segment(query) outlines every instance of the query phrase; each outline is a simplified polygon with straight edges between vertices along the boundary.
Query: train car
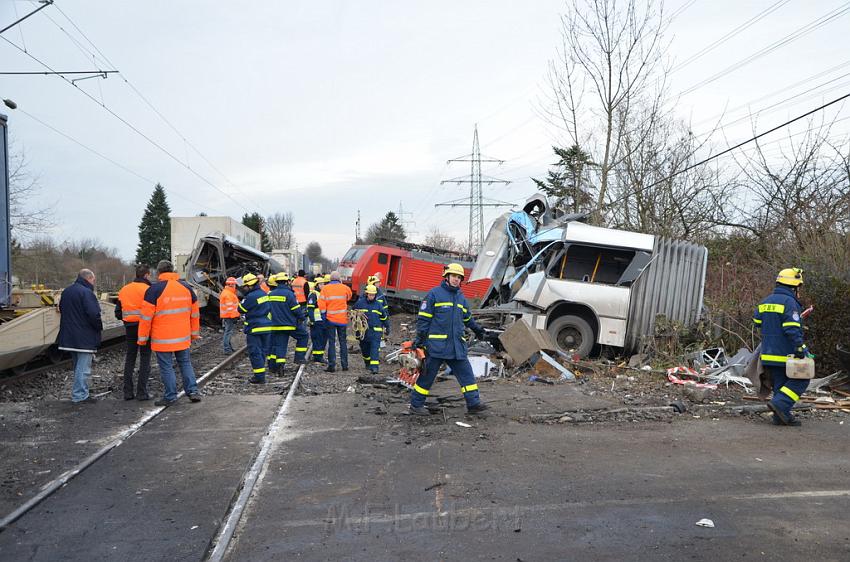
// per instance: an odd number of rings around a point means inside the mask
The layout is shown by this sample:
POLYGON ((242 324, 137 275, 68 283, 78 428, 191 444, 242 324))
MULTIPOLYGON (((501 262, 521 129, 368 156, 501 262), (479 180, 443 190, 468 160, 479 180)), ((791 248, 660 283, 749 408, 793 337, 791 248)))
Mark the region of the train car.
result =
MULTIPOLYGON (((383 280, 382 286, 391 304, 402 308, 413 309, 440 280, 445 265, 449 263, 459 263, 463 266, 468 278, 474 265, 474 256, 441 250, 434 248, 394 241, 370 245, 353 245, 341 260, 338 268, 342 282, 350 286, 355 296, 361 292, 369 276, 380 272, 383 280)), ((471 283, 463 282, 462 290, 472 306, 476 308, 490 287, 490 279, 483 279, 471 283)))

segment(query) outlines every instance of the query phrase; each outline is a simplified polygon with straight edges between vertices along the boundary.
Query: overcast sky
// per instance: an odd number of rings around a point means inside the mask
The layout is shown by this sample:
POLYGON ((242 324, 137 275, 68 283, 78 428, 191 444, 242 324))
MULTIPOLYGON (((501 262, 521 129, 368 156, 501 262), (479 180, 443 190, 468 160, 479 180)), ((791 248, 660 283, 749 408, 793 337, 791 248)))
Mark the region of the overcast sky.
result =
MULTIPOLYGON (((217 0, 189 1, 61 0, 2 35, 56 70, 86 70, 110 65, 92 61, 91 46, 56 7, 60 8, 99 50, 219 171, 214 170, 117 75, 77 82, 79 90, 55 76, 0 76, 0 98, 12 98, 21 109, 133 171, 137 176, 96 156, 19 111, 6 110, 16 151, 23 149, 42 186, 40 202, 56 202, 56 239, 98 238, 131 260, 137 243, 137 227, 155 181, 164 184, 174 216, 227 214, 239 219, 244 212, 293 211, 299 247, 317 239, 329 257, 340 257, 353 241, 357 209, 361 211, 363 229, 402 204, 418 240, 435 227, 466 240, 468 211, 434 207, 434 203, 465 197, 469 190, 439 182, 468 172, 466 165, 447 165, 445 160, 470 153, 474 125, 478 123, 482 151, 507 162, 484 172, 513 182, 487 189, 486 197, 518 202, 535 191, 528 177, 545 175, 552 144, 563 141, 537 111, 548 64, 559 42, 562 0, 509 1, 304 1, 237 3, 217 0), (214 188, 106 111, 101 103, 219 189, 214 188)), ((763 130, 850 91, 850 12, 680 98, 671 111, 692 122, 695 133, 706 132, 725 110, 728 123, 809 89, 813 90, 758 117, 763 130)), ((773 5, 776 9, 742 33, 671 75, 671 93, 681 92, 846 4, 840 1, 766 0, 673 0, 664 7, 669 14, 681 9, 670 29, 670 58, 681 62, 773 5)), ((0 40, 0 71, 42 71, 42 65, 0 40)), ((35 8, 32 2, 0 0, 0 28, 35 8)), ((723 130, 729 144, 748 138, 751 127, 746 119, 723 130)), ((836 106, 824 115, 830 118, 850 116, 850 109, 836 106)), ((848 131, 847 122, 838 121, 835 131, 848 131)))

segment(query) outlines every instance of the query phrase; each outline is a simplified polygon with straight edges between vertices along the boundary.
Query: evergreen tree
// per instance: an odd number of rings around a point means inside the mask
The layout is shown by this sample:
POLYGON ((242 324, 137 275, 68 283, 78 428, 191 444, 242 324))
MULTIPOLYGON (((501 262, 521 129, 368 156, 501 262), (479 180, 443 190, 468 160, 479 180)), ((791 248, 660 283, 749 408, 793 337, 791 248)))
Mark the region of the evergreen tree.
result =
POLYGON ((164 189, 161 185, 157 184, 144 212, 139 228, 139 243, 136 254, 136 263, 146 263, 155 267, 159 260, 171 260, 170 210, 164 189))
POLYGON ((406 238, 406 233, 397 216, 394 212, 388 212, 382 220, 378 223, 372 224, 368 229, 365 236, 367 243, 374 243, 379 240, 391 240, 404 241, 406 238))
POLYGON ((272 245, 266 231, 264 218, 257 212, 250 214, 244 214, 242 218, 242 224, 255 231, 260 234, 261 242, 260 251, 268 253, 272 250, 272 245))
POLYGON ((546 180, 532 179, 544 194, 555 199, 555 205, 571 212, 579 212, 590 211, 593 204, 593 199, 586 177, 586 171, 589 166, 596 165, 590 160, 590 156, 577 145, 573 145, 568 149, 553 147, 553 151, 559 159, 549 171, 546 180))

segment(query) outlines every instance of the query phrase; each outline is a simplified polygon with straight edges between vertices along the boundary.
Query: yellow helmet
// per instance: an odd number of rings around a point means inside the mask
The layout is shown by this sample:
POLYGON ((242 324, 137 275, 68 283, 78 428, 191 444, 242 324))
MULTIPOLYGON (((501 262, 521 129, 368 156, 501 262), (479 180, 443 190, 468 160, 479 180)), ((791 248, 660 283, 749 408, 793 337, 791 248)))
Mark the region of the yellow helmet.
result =
POLYGON ((465 278, 465 272, 461 264, 455 263, 449 263, 445 268, 443 274, 443 278, 450 274, 455 274, 465 278))
POLYGON ((365 288, 365 294, 370 295, 376 295, 377 293, 377 289, 374 285, 370 284, 367 284, 365 288))
POLYGON ((325 274, 321 279, 321 281, 317 280, 316 282, 320 282, 324 284, 325 284, 329 283, 331 279, 329 274, 325 274))
POLYGON ((803 269, 799 268, 787 268, 780 271, 776 279, 776 283, 777 283, 793 287, 799 286, 803 284, 803 269))
POLYGON ((370 275, 372 276, 367 277, 367 284, 369 285, 373 285, 377 280, 378 282, 378 277, 374 275, 370 275))
POLYGON ((277 274, 271 274, 266 281, 268 286, 272 287, 276 287, 277 285, 277 274))
POLYGON ((242 276, 242 286, 251 286, 257 283, 258 279, 257 276, 252 273, 248 273, 242 276))

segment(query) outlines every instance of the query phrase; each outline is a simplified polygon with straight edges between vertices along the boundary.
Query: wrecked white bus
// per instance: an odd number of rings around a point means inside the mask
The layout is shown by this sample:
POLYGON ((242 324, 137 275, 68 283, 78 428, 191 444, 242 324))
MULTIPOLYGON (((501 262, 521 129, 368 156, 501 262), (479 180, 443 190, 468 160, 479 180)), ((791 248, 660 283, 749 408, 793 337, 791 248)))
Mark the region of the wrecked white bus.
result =
POLYGON ((476 314, 485 317, 495 315, 503 326, 520 319, 532 326, 549 332, 561 350, 587 357, 597 345, 628 353, 637 350, 644 335, 652 335, 658 314, 687 326, 696 322, 701 314, 708 250, 703 246, 646 234, 592 226, 585 223, 585 215, 565 214, 549 206, 545 197, 539 194, 528 200, 522 211, 503 214, 493 223, 469 280, 491 279, 492 285, 476 314))

